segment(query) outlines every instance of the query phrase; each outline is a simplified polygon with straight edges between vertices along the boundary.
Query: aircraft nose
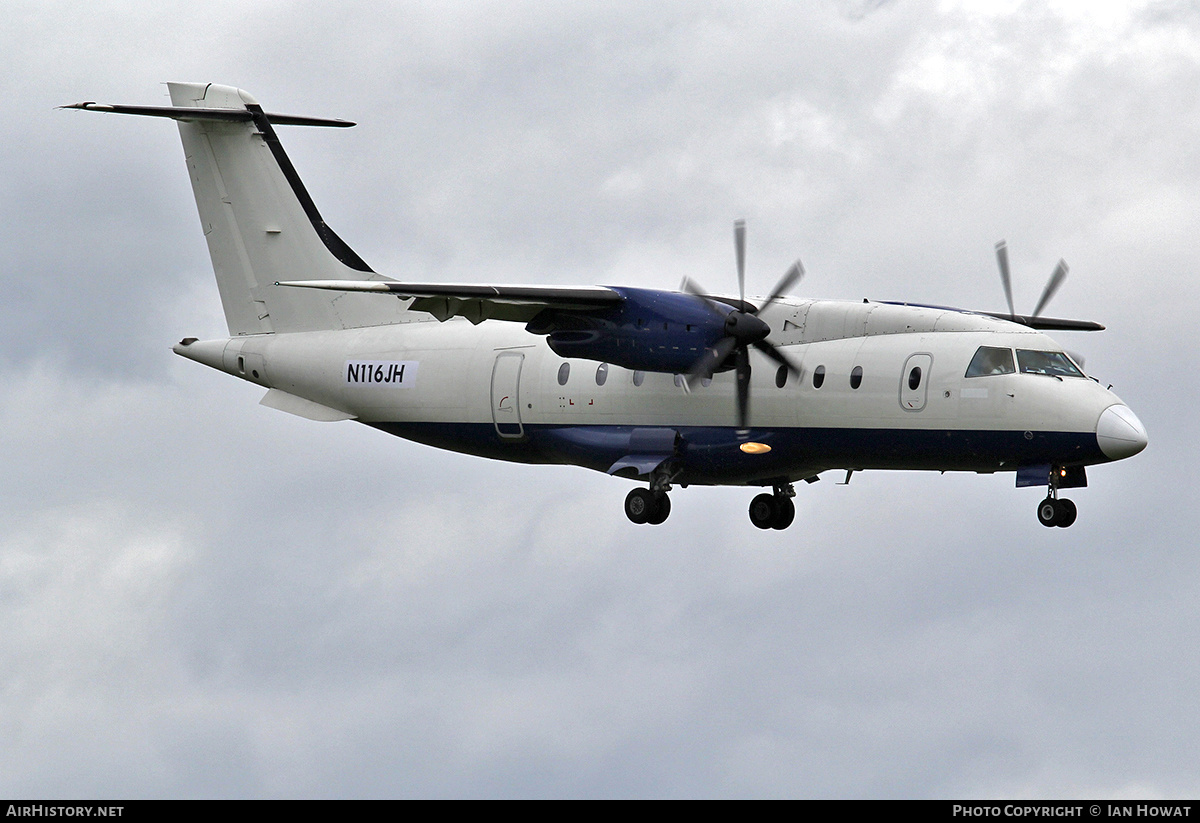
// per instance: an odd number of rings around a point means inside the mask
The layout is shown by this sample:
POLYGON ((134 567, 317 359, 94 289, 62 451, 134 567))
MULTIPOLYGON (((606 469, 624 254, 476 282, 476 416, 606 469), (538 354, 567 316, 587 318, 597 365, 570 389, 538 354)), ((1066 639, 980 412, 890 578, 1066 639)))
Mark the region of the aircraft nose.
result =
POLYGON ((1099 417, 1096 428, 1096 435, 1099 446, 1105 455, 1114 460, 1130 457, 1142 451, 1148 443, 1148 437, 1144 426, 1131 409, 1123 404, 1115 404, 1104 410, 1099 417))

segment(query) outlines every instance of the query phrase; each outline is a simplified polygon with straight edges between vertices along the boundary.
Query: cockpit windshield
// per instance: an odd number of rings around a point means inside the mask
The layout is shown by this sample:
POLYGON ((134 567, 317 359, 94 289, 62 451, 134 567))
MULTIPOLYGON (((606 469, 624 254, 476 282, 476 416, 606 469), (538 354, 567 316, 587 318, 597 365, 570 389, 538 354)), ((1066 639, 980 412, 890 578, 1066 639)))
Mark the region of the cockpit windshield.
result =
POLYGON ((1017 349, 1017 357, 1021 373, 1038 374, 1056 376, 1084 377, 1085 376, 1064 352, 1023 350, 1017 349))
POLYGON ((1015 372, 1012 350, 1007 348, 981 346, 975 354, 965 374, 967 378, 991 375, 1010 374, 1015 372))

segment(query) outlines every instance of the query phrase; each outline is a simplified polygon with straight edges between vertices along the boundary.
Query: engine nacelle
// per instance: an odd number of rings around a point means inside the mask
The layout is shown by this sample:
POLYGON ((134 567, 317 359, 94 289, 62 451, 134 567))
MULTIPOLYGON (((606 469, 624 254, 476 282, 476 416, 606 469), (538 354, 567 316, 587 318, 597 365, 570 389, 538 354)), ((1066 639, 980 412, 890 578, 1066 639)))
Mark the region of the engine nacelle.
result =
POLYGON ((603 311, 583 313, 550 309, 543 311, 527 324, 526 330, 534 334, 547 335, 547 344, 558 356, 605 362, 632 370, 669 373, 688 373, 705 351, 725 335, 725 315, 733 311, 733 307, 718 303, 704 304, 703 298, 681 293, 629 288, 615 288, 625 299, 620 305, 603 311))

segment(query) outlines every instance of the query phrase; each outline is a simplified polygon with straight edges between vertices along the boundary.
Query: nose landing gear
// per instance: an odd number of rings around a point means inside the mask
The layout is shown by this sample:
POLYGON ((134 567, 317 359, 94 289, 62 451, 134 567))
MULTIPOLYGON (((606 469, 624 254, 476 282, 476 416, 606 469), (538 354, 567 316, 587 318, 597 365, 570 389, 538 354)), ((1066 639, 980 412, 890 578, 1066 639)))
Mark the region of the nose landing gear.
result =
POLYGON ((1039 504, 1037 512, 1038 518, 1042 525, 1049 527, 1068 527, 1075 522, 1077 515, 1077 508, 1072 500, 1050 496, 1046 498, 1039 504))
POLYGON ((1067 470, 1051 470, 1048 485, 1048 496, 1038 505, 1037 514, 1040 523, 1047 527, 1069 527, 1075 522, 1077 515, 1077 507, 1071 500, 1058 497, 1058 485, 1056 481, 1059 477, 1065 476, 1067 470))

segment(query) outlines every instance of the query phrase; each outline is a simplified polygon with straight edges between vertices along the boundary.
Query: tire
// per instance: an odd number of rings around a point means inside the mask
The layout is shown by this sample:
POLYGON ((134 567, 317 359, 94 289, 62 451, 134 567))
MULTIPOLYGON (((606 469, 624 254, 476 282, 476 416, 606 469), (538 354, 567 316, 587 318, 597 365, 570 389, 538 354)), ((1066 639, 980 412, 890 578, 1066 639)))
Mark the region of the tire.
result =
POLYGON ((1077 507, 1071 500, 1061 498, 1057 501, 1059 505, 1059 518, 1056 524, 1058 527, 1065 528, 1069 527, 1075 522, 1077 515, 1077 507))
POLYGON ((1053 527, 1057 525, 1060 519, 1060 514, 1061 510, 1056 500, 1048 497, 1039 503, 1037 513, 1039 521, 1046 527, 1053 527))
POLYGON ((646 520, 647 523, 653 525, 659 525, 666 521, 671 511, 671 505, 669 497, 666 493, 662 492, 653 495, 654 499, 654 510, 646 520))
POLYGON ((636 524, 646 524, 656 508, 654 496, 648 489, 634 488, 626 497, 624 506, 626 515, 630 521, 636 524))
POLYGON ((772 524, 772 528, 779 530, 787 529, 793 522, 795 517, 795 507, 792 499, 785 497, 777 497, 776 502, 778 509, 776 516, 772 524))
POLYGON ((749 509, 750 520, 758 529, 771 529, 778 516, 779 509, 774 495, 765 493, 757 496, 751 501, 749 509))

